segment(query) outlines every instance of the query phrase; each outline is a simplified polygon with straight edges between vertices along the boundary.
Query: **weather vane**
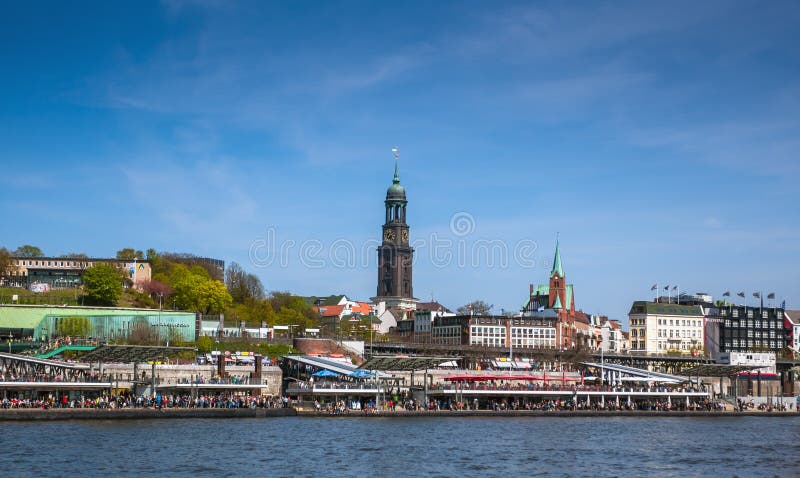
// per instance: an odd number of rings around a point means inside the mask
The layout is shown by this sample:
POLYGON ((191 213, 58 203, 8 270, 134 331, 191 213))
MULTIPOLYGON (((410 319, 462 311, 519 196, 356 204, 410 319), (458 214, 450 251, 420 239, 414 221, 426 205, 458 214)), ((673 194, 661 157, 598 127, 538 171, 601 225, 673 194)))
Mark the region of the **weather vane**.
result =
POLYGON ((397 147, 393 147, 392 150, 393 155, 394 153, 394 159, 397 161, 399 158, 399 150, 397 147))

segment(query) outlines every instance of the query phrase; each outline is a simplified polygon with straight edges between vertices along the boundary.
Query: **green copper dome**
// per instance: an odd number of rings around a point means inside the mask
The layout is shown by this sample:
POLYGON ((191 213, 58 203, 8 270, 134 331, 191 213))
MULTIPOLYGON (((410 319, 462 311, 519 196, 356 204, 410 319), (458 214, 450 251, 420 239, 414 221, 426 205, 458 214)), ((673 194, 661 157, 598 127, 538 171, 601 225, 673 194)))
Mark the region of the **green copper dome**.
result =
POLYGON ((404 187, 400 183, 397 162, 395 162, 395 169, 393 181, 393 184, 387 189, 386 200, 397 200, 406 201, 406 195, 404 187))

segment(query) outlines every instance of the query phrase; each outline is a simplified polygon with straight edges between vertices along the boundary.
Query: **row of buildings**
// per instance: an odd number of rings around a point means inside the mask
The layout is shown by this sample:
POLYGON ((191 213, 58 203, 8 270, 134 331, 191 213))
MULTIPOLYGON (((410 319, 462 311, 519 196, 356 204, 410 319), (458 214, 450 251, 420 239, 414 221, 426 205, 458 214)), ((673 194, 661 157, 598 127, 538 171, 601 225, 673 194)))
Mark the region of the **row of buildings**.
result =
MULTIPOLYGON (((348 326, 351 333, 353 325, 368 328, 370 334, 389 335, 399 340, 443 345, 474 346, 515 349, 544 349, 602 351, 613 353, 717 355, 721 353, 755 351, 783 353, 790 347, 797 350, 800 345, 800 313, 775 307, 717 306, 709 295, 682 296, 679 305, 659 300, 633 302, 629 314, 629 330, 625 331, 619 322, 600 315, 587 314, 576 307, 574 286, 568 282, 563 265, 560 246, 557 241, 551 270, 546 284, 531 285, 520 313, 497 316, 473 314, 459 316, 437 302, 421 302, 413 296, 413 248, 410 244, 406 190, 400 183, 398 167, 395 161, 394 177, 384 200, 385 221, 382 227, 382 241, 378 249, 378 272, 376 294, 370 301, 356 301, 343 295, 304 298, 319 316, 320 328, 327 328, 324 335, 337 335, 348 326)), ((127 272, 132 286, 136 287, 151 279, 151 266, 149 261, 75 258, 36 258, 14 257, 10 269, 0 285, 25 286, 44 283, 55 287, 80 285, 82 272, 98 263, 109 263, 127 272)), ((223 320, 195 325, 196 334, 217 333, 226 329, 223 320)), ((264 337, 274 334, 264 323, 258 331, 246 331, 243 323, 227 332, 231 334, 248 334, 264 337)), ((34 335, 52 332, 54 327, 48 318, 34 335)))
MULTIPOLYGON (((45 285, 51 289, 78 287, 82 284, 82 276, 87 269, 99 264, 105 264, 113 266, 123 272, 134 288, 139 288, 152 279, 152 268, 150 260, 142 259, 90 258, 81 256, 47 257, 33 257, 11 256, 7 271, 0 271, 0 286, 31 289, 35 285, 45 285)), ((170 259, 192 265, 200 265, 208 270, 213 277, 221 279, 224 275, 225 264, 223 260, 204 257, 197 257, 179 254, 169 255, 170 259)))
POLYGON ((35 289, 34 285, 43 285, 49 288, 62 288, 77 287, 81 285, 83 273, 89 268, 101 263, 110 265, 124 271, 134 287, 138 288, 143 284, 151 280, 152 270, 150 262, 146 260, 131 260, 104 258, 66 257, 11 257, 8 270, 0 278, 0 286, 35 289))

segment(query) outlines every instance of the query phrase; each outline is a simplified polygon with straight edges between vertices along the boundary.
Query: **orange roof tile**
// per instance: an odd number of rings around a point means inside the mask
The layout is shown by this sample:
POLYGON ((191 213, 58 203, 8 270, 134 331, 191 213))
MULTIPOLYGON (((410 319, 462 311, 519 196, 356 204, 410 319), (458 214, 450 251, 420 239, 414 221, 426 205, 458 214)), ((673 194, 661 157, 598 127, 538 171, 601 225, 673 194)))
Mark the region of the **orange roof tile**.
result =
POLYGON ((331 317, 338 316, 341 314, 344 307, 343 305, 328 305, 330 306, 314 307, 314 308, 317 313, 320 313, 320 309, 323 309, 322 314, 323 317, 331 317))

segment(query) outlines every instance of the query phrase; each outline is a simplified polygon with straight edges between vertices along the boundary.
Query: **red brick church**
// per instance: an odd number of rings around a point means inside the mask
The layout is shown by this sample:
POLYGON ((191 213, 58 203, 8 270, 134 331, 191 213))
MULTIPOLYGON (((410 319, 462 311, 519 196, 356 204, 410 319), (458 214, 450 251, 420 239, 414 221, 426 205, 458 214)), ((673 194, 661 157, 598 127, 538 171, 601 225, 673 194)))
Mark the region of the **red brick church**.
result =
POLYGON ((556 330, 556 340, 560 349, 569 349, 585 347, 593 333, 589 318, 584 312, 575 309, 574 291, 573 285, 567 283, 563 269, 559 243, 557 242, 553 264, 548 285, 530 285, 529 299, 523 310, 523 315, 551 319, 556 330))

